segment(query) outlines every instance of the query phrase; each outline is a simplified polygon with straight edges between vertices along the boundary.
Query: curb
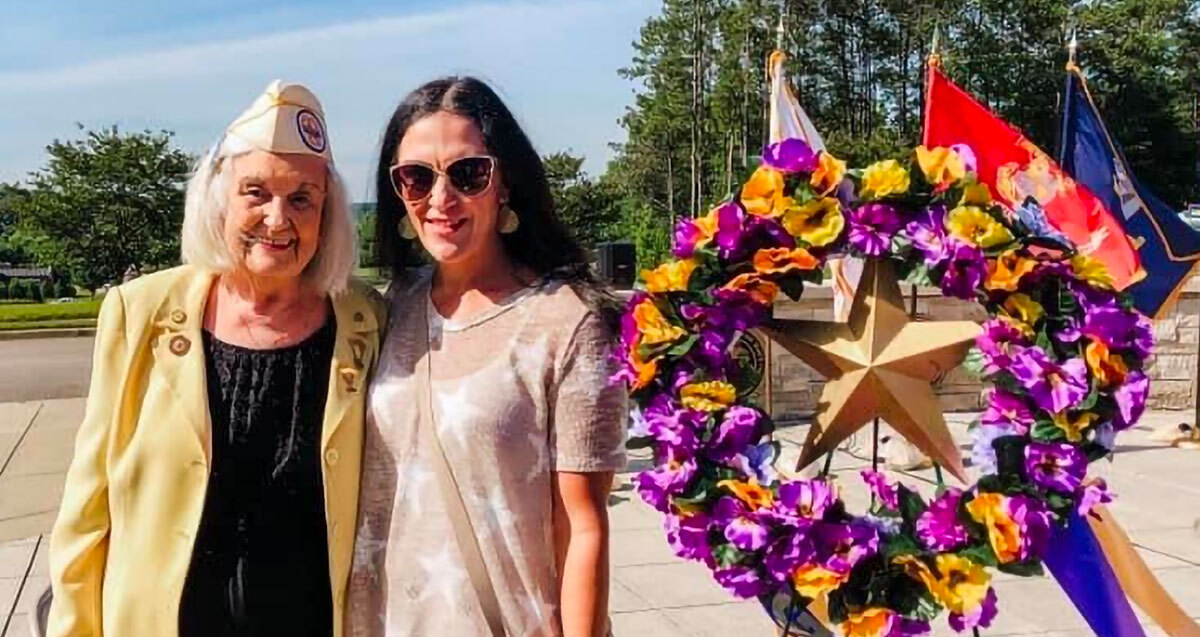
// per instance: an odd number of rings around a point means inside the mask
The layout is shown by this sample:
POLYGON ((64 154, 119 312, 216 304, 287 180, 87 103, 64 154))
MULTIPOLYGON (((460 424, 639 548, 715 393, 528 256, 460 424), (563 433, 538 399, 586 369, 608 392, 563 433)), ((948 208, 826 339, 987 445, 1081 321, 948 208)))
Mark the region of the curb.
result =
POLYGON ((94 336, 97 328, 91 327, 85 328, 55 328, 22 330, 0 331, 0 341, 79 337, 94 336))

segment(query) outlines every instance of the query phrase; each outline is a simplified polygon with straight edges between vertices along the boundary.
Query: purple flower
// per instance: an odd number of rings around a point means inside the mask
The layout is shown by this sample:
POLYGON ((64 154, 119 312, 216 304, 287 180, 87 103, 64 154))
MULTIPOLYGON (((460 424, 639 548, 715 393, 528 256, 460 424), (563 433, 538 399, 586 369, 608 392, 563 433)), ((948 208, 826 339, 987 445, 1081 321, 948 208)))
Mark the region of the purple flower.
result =
POLYGON ((977 608, 966 614, 950 613, 948 617, 948 622, 951 628, 957 632, 961 632, 972 629, 989 627, 997 615, 997 598, 994 588, 989 588, 982 603, 977 608))
POLYGON ((683 218, 678 221, 674 229, 672 252, 677 258, 686 259, 694 256, 696 245, 706 235, 693 219, 683 218))
POLYGON ((922 253, 928 266, 932 267, 940 263, 945 258, 947 235, 944 223, 945 211, 944 206, 934 206, 923 211, 917 220, 908 223, 905 229, 912 241, 914 246, 922 253))
POLYGON ((923 637, 930 634, 931 628, 928 622, 922 620, 910 619, 906 617, 900 616, 897 626, 893 629, 892 633, 889 637, 923 637))
POLYGON ((1025 470, 1031 480, 1036 484, 1044 488, 1065 493, 1073 493, 1081 484, 1086 475, 1087 465, 1086 457, 1076 446, 1066 443, 1050 443, 1030 442, 1025 449, 1025 470))
POLYGON ((954 151, 963 161, 964 167, 967 172, 977 172, 977 161, 976 156, 973 150, 969 145, 962 143, 950 145, 950 149, 954 151))
POLYGON ((713 512, 714 521, 720 526, 724 528, 724 537, 737 548, 747 551, 756 551, 766 546, 770 529, 740 500, 731 496, 724 496, 718 500, 713 512))
POLYGON ((889 483, 885 476, 879 472, 871 470, 865 470, 860 473, 863 480, 867 485, 872 494, 881 505, 886 508, 894 511, 898 511, 900 506, 899 499, 899 492, 898 487, 894 484, 889 483))
MULTIPOLYGON (((1076 279, 1072 276, 1064 276, 1076 298, 1084 314, 1089 314, 1101 308, 1120 308, 1116 295, 1110 291, 1093 287, 1086 282, 1076 279)), ((1065 267, 1059 264, 1058 272, 1065 272, 1065 267)))
POLYGON ((682 493, 687 489, 695 476, 698 469, 696 459, 690 456, 680 457, 678 448, 669 450, 667 462, 650 470, 639 473, 635 479, 635 488, 643 500, 662 513, 671 512, 670 496, 682 493))
POLYGON ((873 556, 878 552, 879 537, 877 531, 871 525, 858 521, 845 524, 822 522, 814 523, 816 553, 819 559, 823 559, 823 567, 833 572, 843 574, 847 573, 862 560, 873 556))
POLYGON ((1141 359, 1147 358, 1153 347, 1153 331, 1149 320, 1139 314, 1113 306, 1101 306, 1093 309, 1085 314, 1082 327, 1077 332, 1082 336, 1090 336, 1102 342, 1111 349, 1131 350, 1141 359))
POLYGON ((1030 393, 1038 407, 1052 413, 1061 412, 1080 403, 1088 393, 1087 370, 1085 361, 1077 358, 1070 359, 1061 364, 1052 361, 1040 347, 1033 346, 1024 349, 1015 358, 1010 369, 1014 375, 1030 393))
POLYGON ((1113 422, 1114 429, 1119 432, 1133 426, 1140 418, 1144 411, 1149 390, 1149 379, 1141 370, 1136 370, 1127 375, 1124 383, 1115 391, 1114 396, 1119 411, 1113 422))
POLYGON ((736 364, 731 352, 731 343, 736 333, 723 330, 701 330, 697 341, 688 353, 686 359, 691 365, 709 370, 711 377, 725 377, 736 370, 736 364))
POLYGON ((901 533, 902 519, 898 517, 891 517, 879 516, 868 513, 861 518, 861 520, 876 530, 879 535, 886 536, 893 536, 901 533))
POLYGON ((763 560, 763 564, 770 576, 778 582, 783 583, 789 581, 793 573, 802 565, 812 562, 816 556, 815 550, 811 541, 808 536, 808 525, 803 525, 790 531, 770 544, 765 553, 763 560))
POLYGON ((1014 433, 1020 435, 1026 434, 1035 421, 1033 412, 1021 396, 993 387, 986 398, 987 408, 981 416, 980 424, 1005 427, 1014 433))
POLYGON ((959 489, 951 487, 932 502, 927 510, 918 517, 915 526, 917 536, 928 549, 939 552, 952 551, 964 545, 969 539, 968 529, 959 521, 958 511, 963 492, 959 489))
POLYGON ((763 416, 759 410, 753 408, 741 406, 733 406, 726 410, 725 415, 708 445, 707 456, 719 461, 728 461, 744 451, 758 437, 763 416))
POLYGON ((730 262, 737 262, 745 260, 757 249, 780 247, 795 248, 795 240, 778 221, 770 218, 747 214, 741 204, 735 201, 730 201, 721 205, 717 210, 717 226, 715 237, 719 257, 730 262))
POLYGON ((1106 481, 1100 479, 1097 479, 1084 485, 1079 488, 1076 493, 1076 497, 1077 501, 1076 510, 1079 515, 1086 516, 1095 506, 1112 502, 1113 498, 1107 487, 1106 481))
POLYGON ((789 138, 765 147, 763 153, 762 160, 765 165, 785 173, 806 172, 812 172, 817 166, 818 156, 807 143, 802 140, 794 138, 789 138))
POLYGON ((1100 424, 1093 428, 1091 432, 1093 442, 1103 447, 1111 453, 1115 448, 1115 440, 1116 432, 1114 428, 1113 423, 1109 421, 1100 424))
POLYGON ((874 203, 860 206, 850 211, 848 216, 849 228, 849 243, 852 248, 871 256, 879 256, 888 251, 892 238, 900 227, 900 219, 894 207, 886 204, 874 203))
POLYGON ((973 300, 986 273, 986 260, 980 248, 951 238, 947 240, 945 266, 945 271, 941 280, 941 287, 944 294, 966 300, 973 300))
POLYGON ((829 483, 823 480, 814 479, 788 482, 779 487, 777 498, 770 512, 776 519, 796 523, 801 520, 821 520, 826 511, 836 503, 837 499, 829 483))
POLYGON ((717 290, 715 305, 706 305, 695 303, 684 304, 680 309, 681 316, 686 320, 696 323, 706 331, 720 331, 731 335, 739 331, 744 332, 762 322, 771 309, 756 302, 743 292, 731 290, 717 290), (721 294, 726 291, 733 294, 721 294))
POLYGON ((714 571, 714 577, 720 585, 735 596, 744 599, 753 598, 765 593, 768 589, 767 583, 763 581, 755 569, 743 566, 734 566, 727 568, 714 571))
POLYGON ((713 562, 711 550, 708 541, 708 534, 712 522, 710 517, 702 512, 697 512, 687 516, 682 516, 670 513, 665 516, 664 525, 668 543, 675 554, 679 557, 690 560, 702 561, 712 566, 713 562))
POLYGON ((776 452, 776 448, 770 441, 748 447, 732 459, 729 464, 740 471, 748 478, 752 478, 762 485, 773 484, 777 478, 777 473, 773 465, 776 452))
POLYGON ((1052 514, 1040 500, 1022 495, 1008 496, 1007 505, 1009 516, 1018 526, 1021 532, 1021 542, 1018 560, 1026 561, 1032 558, 1039 559, 1044 555, 1048 545, 1052 529, 1052 514))
POLYGON ((971 430, 973 443, 970 457, 973 466, 978 467, 981 473, 985 475, 992 475, 998 472, 996 453, 993 444, 996 439, 1005 436, 1014 435, 1014 431, 1008 427, 993 425, 981 425, 971 430))
POLYGON ((1009 323, 1000 319, 992 318, 982 323, 983 331, 976 339, 976 343, 982 354, 983 366, 983 374, 989 375, 1006 370, 1011 366, 1013 357, 1019 353, 1026 342, 1022 337, 1021 332, 1009 323))

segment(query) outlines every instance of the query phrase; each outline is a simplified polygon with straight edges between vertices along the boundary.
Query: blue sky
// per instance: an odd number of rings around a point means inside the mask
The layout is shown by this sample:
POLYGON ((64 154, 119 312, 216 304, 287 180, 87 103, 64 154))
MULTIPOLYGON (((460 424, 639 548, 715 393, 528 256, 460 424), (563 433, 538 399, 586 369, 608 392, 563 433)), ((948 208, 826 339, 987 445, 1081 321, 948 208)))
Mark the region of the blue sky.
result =
POLYGON ((179 145, 198 154, 275 78, 305 83, 317 93, 325 105, 335 157, 357 201, 371 197, 369 173, 385 121, 404 94, 424 81, 444 74, 474 74, 494 83, 543 154, 565 149, 587 156, 586 170, 598 175, 611 155, 607 143, 625 138, 617 121, 632 99, 634 85, 616 75, 631 60, 633 43, 644 20, 658 11, 658 0, 399 0, 281 1, 77 0, 0 0, 0 181, 16 181, 45 164, 44 146, 52 140, 78 137, 77 123, 94 128, 116 124, 126 130, 174 130, 179 145))

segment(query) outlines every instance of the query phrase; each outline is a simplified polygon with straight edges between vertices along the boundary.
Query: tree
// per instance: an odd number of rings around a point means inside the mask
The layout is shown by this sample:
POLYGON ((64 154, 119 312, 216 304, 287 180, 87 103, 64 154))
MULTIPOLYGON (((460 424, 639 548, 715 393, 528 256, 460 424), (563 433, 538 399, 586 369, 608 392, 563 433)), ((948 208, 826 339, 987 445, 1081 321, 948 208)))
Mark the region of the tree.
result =
POLYGON ((172 132, 125 134, 114 128, 86 132, 82 140, 51 143, 46 149, 50 157, 45 168, 30 175, 25 194, 16 198, 12 206, 20 229, 30 237, 30 249, 41 264, 69 273, 74 281, 93 291, 107 283, 118 281, 129 268, 140 270, 174 264, 178 262, 180 225, 182 220, 185 181, 194 158, 171 146, 172 132))
POLYGON ((619 202, 621 196, 613 182, 603 180, 592 181, 582 169, 584 158, 563 151, 544 157, 544 165, 559 218, 571 229, 575 237, 589 249, 599 242, 617 237, 617 226, 621 217, 619 202))
POLYGON ((27 241, 24 241, 16 222, 15 201, 20 197, 26 194, 24 190, 15 185, 0 183, 0 262, 15 263, 26 263, 34 261, 34 256, 27 250, 27 241))

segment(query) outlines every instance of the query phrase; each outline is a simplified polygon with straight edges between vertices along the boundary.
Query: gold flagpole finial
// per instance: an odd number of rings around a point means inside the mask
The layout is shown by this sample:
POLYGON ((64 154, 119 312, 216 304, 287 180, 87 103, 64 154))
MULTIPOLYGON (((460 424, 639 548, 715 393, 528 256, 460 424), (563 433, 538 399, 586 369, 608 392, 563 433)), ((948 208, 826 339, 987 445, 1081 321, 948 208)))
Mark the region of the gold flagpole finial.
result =
POLYGON ((941 56, 939 48, 940 44, 940 29, 939 24, 935 21, 930 51, 928 58, 928 64, 931 66, 940 66, 941 60, 941 56))
POLYGON ((1072 28, 1071 35, 1067 48, 1068 48, 1068 56, 1067 69, 1077 69, 1076 58, 1078 46, 1077 33, 1077 29, 1072 28))

